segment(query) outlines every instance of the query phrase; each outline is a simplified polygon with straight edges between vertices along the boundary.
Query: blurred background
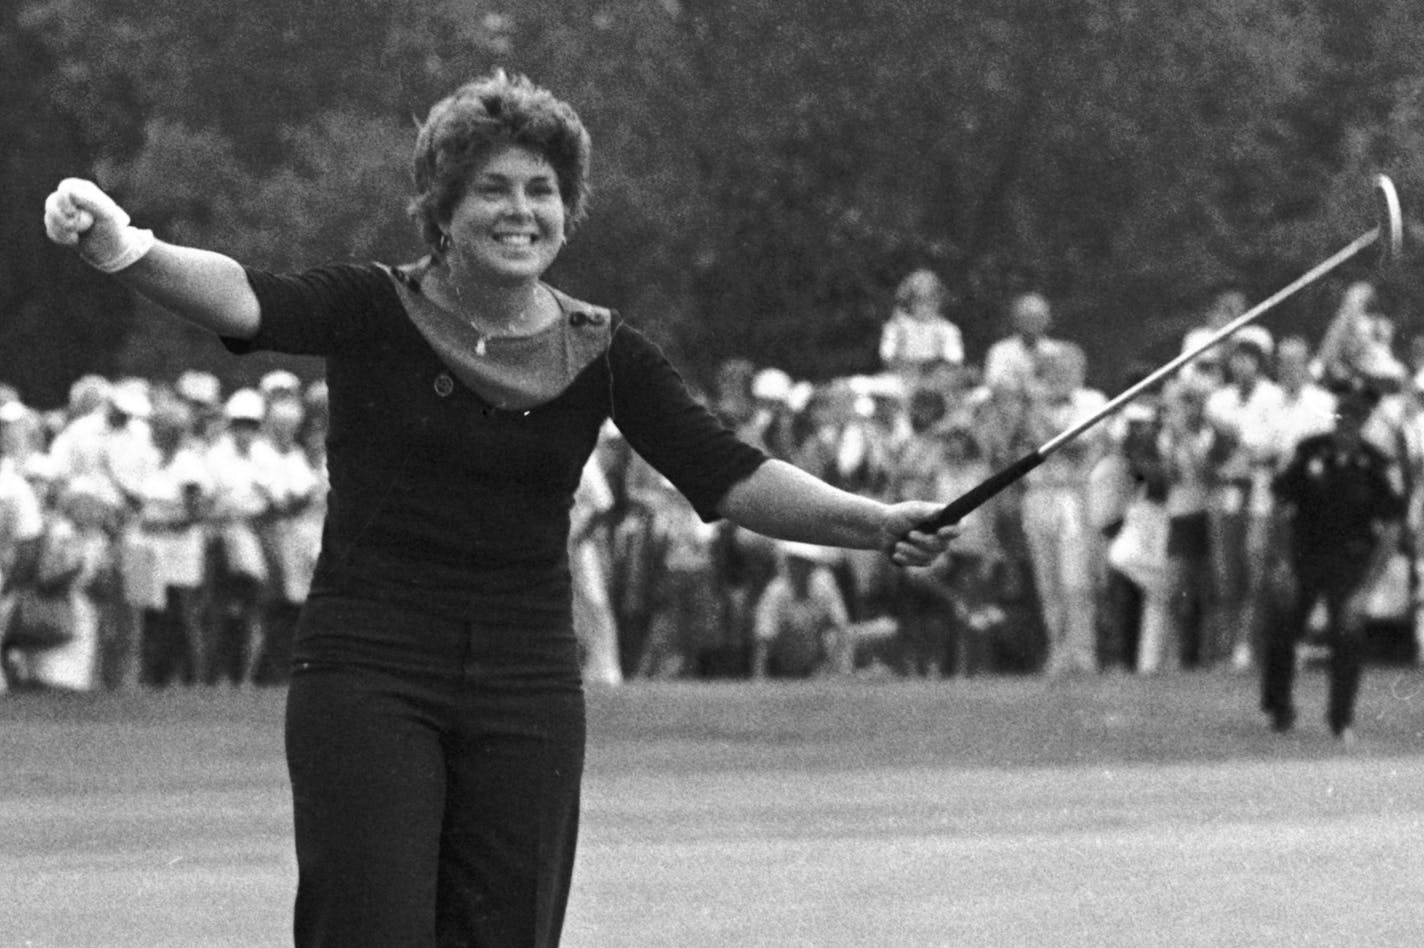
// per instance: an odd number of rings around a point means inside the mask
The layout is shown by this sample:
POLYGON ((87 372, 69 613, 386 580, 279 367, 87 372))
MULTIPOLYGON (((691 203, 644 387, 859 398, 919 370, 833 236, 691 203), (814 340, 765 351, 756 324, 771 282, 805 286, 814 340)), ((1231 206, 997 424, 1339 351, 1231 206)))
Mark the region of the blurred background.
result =
MULTIPOLYGON (((246 0, 10 0, 0 11, 0 375, 40 408, 59 404, 83 372, 171 379, 187 368, 210 369, 234 387, 282 366, 312 379, 320 366, 277 358, 229 359, 209 337, 143 313, 143 304, 45 241, 40 219, 44 197, 62 176, 92 177, 160 236, 226 251, 252 265, 282 269, 347 258, 405 262, 422 252, 405 212, 415 126, 435 99, 493 66, 527 74, 577 107, 594 138, 594 209, 550 277, 570 293, 618 308, 656 338, 693 380, 706 384, 719 361, 740 355, 812 380, 875 369, 877 340, 899 278, 926 265, 948 282, 971 361, 1002 333, 1005 296, 1020 285, 1041 286, 1055 301, 1059 333, 1083 342, 1095 384, 1116 392, 1122 365, 1173 356, 1211 286, 1236 281, 1258 300, 1372 226, 1371 175, 1392 174, 1410 214, 1424 194, 1424 5, 1412 0, 569 0, 556 4, 519 0, 246 0)), ((1351 267, 1268 314, 1265 325, 1320 338, 1351 267)), ((1381 287, 1403 338, 1423 330, 1424 275, 1419 252, 1381 287)))

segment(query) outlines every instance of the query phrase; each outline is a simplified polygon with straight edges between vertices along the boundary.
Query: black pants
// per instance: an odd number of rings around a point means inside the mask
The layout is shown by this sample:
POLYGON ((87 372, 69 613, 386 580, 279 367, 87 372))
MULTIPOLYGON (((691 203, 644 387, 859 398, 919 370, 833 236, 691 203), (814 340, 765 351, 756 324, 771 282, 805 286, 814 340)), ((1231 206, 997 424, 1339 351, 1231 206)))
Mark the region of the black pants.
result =
POLYGON ((292 643, 300 613, 299 604, 277 599, 265 604, 262 609, 262 649, 254 664, 253 679, 257 685, 275 685, 285 683, 289 680, 292 658, 292 643))
POLYGON ((1262 675, 1262 708, 1270 714, 1294 715, 1292 693, 1294 680, 1297 644, 1304 637, 1311 614, 1317 603, 1323 601, 1328 619, 1326 638, 1331 651, 1327 723, 1336 734, 1353 724, 1354 708, 1362 674, 1363 652, 1363 628, 1348 628, 1343 621, 1343 607, 1364 581, 1370 556, 1367 550, 1360 555, 1348 557, 1299 558, 1293 563, 1297 588, 1293 602, 1285 615, 1266 623, 1262 675))
POLYGON ((473 626, 345 599, 309 602, 298 632, 287 712, 287 755, 293 790, 298 870, 295 930, 298 946, 553 946, 559 939, 574 861, 585 734, 584 706, 573 633, 553 639, 519 630, 492 633, 473 626))
POLYGON ((170 587, 166 591, 166 606, 163 610, 145 609, 142 614, 140 653, 141 658, 140 679, 143 684, 159 687, 177 683, 191 685, 198 681, 202 666, 203 642, 201 590, 194 588, 170 587))
POLYGON ((920 677, 944 675, 949 652, 950 624, 951 620, 950 607, 944 598, 900 576, 897 582, 898 586, 894 614, 898 622, 901 654, 900 669, 903 674, 920 677))
POLYGON ((211 605, 211 639, 205 683, 214 684, 221 682, 238 685, 252 682, 254 669, 262 651, 262 585, 256 578, 239 574, 219 574, 213 585, 215 598, 211 605))
POLYGON ((1099 619, 1099 661, 1103 668, 1120 667, 1134 672, 1136 668, 1145 597, 1142 588, 1118 570, 1109 568, 1106 573, 1099 619))

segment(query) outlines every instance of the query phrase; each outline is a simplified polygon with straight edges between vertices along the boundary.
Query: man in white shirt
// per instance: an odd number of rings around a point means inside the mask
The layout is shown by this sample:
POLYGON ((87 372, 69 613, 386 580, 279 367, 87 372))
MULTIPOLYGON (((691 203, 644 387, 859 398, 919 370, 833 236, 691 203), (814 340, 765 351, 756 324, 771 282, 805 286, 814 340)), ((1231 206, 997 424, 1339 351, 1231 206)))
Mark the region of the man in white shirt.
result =
POLYGON ((1054 341, 1046 336, 1052 321, 1052 312, 1048 300, 1041 294, 1034 292, 1023 292, 1014 297, 1009 304, 1009 317, 1013 330, 1012 334, 992 344, 985 356, 983 383, 986 388, 1025 390, 1033 384, 1038 372, 1038 362, 1046 348, 1051 347, 1054 341))
MULTIPOLYGON (((87 403, 97 406, 87 413, 76 416, 55 438, 49 451, 60 480, 69 484, 80 478, 102 480, 107 487, 102 496, 129 497, 138 491, 145 460, 151 450, 151 435, 148 418, 152 409, 144 381, 127 379, 109 386, 101 403, 90 394, 87 403)), ((127 600, 122 590, 111 584, 96 601, 101 630, 100 678, 106 688, 124 689, 137 687, 140 677, 139 642, 140 614, 127 600)), ((113 512, 112 525, 121 534, 128 533, 132 510, 120 504, 113 512)), ((121 544, 120 559, 128 552, 127 544, 121 544)), ((90 381, 94 393, 101 390, 98 383, 90 381)))
POLYGON ((1293 457, 1297 445, 1307 437, 1333 430, 1335 423, 1336 397, 1315 381, 1311 371, 1311 352, 1308 343, 1300 336, 1291 336, 1281 340, 1276 349, 1276 380, 1282 391, 1283 402, 1277 418, 1278 441, 1276 451, 1277 468, 1283 467, 1293 457))
MULTIPOLYGON (((1088 498, 1091 473, 1109 446, 1108 428, 1096 426, 1063 447, 1025 477, 1022 516, 1048 639, 1047 672, 1051 674, 1098 671, 1096 624, 1095 579, 1102 551, 1100 537, 1089 518, 1088 498)), ((1030 406, 1028 424, 1036 442, 1042 443, 1103 407, 1107 401, 1102 392, 1084 387, 1085 357, 1080 347, 1061 341, 1045 346, 1039 365, 1040 374, 1030 406)))
POLYGON ((1268 332, 1257 326, 1246 326, 1229 343, 1226 384, 1207 397, 1206 416, 1216 434, 1212 455, 1214 485, 1208 506, 1215 600, 1202 657, 1205 663, 1228 658, 1236 670, 1248 670, 1255 665, 1256 638, 1265 586, 1265 567, 1272 509, 1270 485, 1280 441, 1279 422, 1286 402, 1281 389, 1265 375, 1274 344, 1268 332))

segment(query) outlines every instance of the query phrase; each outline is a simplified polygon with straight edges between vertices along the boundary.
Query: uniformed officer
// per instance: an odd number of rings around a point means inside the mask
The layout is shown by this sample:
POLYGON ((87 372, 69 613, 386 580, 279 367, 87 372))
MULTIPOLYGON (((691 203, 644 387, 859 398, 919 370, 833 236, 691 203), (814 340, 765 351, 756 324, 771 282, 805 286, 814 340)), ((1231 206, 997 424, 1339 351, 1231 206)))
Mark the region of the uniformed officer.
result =
POLYGON ((1292 698, 1296 646, 1317 603, 1323 601, 1328 618, 1326 637, 1331 650, 1327 720, 1333 734, 1344 742, 1354 742, 1353 713, 1361 676, 1366 597, 1381 575, 1398 543, 1405 502, 1390 476, 1390 459, 1361 436, 1363 427, 1381 395, 1369 382, 1357 379, 1339 385, 1334 430, 1304 439, 1272 484, 1284 517, 1289 521, 1289 557, 1296 582, 1295 599, 1283 620, 1267 629, 1262 674, 1262 706, 1277 731, 1290 730, 1296 716, 1292 698))

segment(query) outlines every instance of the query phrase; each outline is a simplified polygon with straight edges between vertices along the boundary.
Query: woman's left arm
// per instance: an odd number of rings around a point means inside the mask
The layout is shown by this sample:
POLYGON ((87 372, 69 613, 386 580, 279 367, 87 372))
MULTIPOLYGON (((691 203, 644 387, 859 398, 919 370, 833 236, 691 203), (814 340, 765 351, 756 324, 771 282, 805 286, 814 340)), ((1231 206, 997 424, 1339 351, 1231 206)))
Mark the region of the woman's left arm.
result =
POLYGON ((774 538, 847 548, 883 550, 901 565, 926 565, 942 553, 959 530, 952 526, 930 534, 914 531, 915 526, 937 515, 942 505, 923 500, 886 504, 840 490, 786 462, 770 458, 738 439, 690 395, 682 379, 660 351, 637 331, 619 321, 610 346, 610 415, 636 451, 674 484, 706 521, 722 516, 754 532, 774 538))
POLYGON ((837 489, 788 463, 771 458, 726 491, 717 511, 729 520, 752 531, 775 538, 844 548, 884 550, 898 565, 907 566, 926 565, 943 553, 960 529, 953 525, 928 534, 914 528, 938 513, 942 505, 928 501, 910 501, 888 504, 837 489))

